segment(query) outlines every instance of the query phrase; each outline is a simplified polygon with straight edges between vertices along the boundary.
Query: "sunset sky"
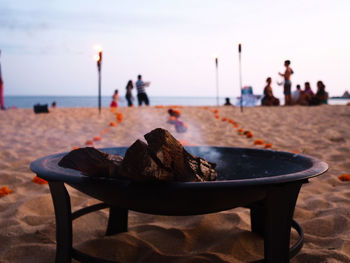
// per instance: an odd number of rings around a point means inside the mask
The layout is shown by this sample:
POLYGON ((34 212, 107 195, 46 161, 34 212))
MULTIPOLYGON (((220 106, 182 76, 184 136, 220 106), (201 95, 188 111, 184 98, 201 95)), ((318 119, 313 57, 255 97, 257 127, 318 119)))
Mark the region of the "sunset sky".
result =
POLYGON ((151 96, 216 96, 214 53, 219 57, 219 83, 221 96, 235 96, 239 94, 237 43, 243 43, 242 60, 243 85, 252 85, 255 93, 261 94, 267 77, 273 77, 273 87, 275 95, 282 97, 282 87, 277 85, 276 81, 282 81, 277 72, 284 70, 283 63, 284 59, 290 59, 295 73, 292 77, 293 86, 309 81, 315 91, 317 80, 323 80, 330 95, 341 95, 346 90, 350 90, 348 77, 350 68, 347 64, 350 60, 350 0, 335 0, 331 1, 313 0, 303 1, 233 0, 178 0, 174 1, 158 0, 143 1, 87 0, 76 1, 60 0, 41 1, 11 0, 0 0, 0 41, 2 73, 5 85, 5 95, 97 95, 97 67, 92 58, 94 54, 93 46, 98 43, 104 47, 102 73, 102 95, 111 95, 114 89, 119 89, 124 95, 126 82, 140 74, 152 83, 147 92, 151 96))

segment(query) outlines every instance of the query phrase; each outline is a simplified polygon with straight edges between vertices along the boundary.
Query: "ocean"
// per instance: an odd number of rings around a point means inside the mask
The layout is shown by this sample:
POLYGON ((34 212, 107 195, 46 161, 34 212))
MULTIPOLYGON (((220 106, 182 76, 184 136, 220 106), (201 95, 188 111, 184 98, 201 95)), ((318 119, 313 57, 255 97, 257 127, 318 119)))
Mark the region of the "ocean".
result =
MULTIPOLYGON (((98 100, 97 96, 5 96, 5 104, 6 108, 32 108, 36 104, 47 104, 50 106, 52 102, 56 102, 57 107, 98 107, 98 100)), ((216 97, 155 97, 150 97, 150 102, 151 106, 158 105, 165 105, 163 106, 172 105, 195 106, 217 106, 217 101, 216 97)), ((344 105, 350 102, 350 99, 329 99, 329 104, 334 105, 344 105)), ((102 107, 109 107, 111 100, 111 96, 102 96, 101 101, 102 107)), ((124 98, 120 98, 118 105, 120 107, 126 107, 127 103, 124 98)), ((219 105, 223 105, 225 102, 225 97, 219 97, 219 105)), ((231 98, 231 103, 235 104, 239 103, 238 98, 231 98)), ((254 105, 260 105, 260 101, 256 100, 254 105)), ((283 98, 280 98, 281 104, 285 104, 283 98)), ((136 98, 134 102, 135 106, 137 103, 136 98)))

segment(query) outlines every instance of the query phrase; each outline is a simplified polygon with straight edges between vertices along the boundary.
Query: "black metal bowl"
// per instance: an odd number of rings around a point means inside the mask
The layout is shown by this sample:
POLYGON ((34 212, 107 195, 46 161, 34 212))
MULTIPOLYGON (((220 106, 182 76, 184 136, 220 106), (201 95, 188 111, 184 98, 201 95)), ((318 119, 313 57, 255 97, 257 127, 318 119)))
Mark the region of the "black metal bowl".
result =
MULTIPOLYGON (((77 189, 108 204, 136 211, 154 214, 173 215, 189 215, 210 213, 247 205, 264 199, 271 185, 302 181, 306 182, 309 178, 317 176, 327 171, 328 165, 324 162, 309 156, 278 151, 256 149, 225 147, 194 146, 185 148, 191 153, 206 159, 217 164, 218 177, 216 181, 204 182, 157 182, 141 183, 111 178, 96 178, 88 177, 75 170, 59 167, 58 163, 65 153, 48 156, 34 161, 30 168, 42 178, 49 181, 59 181, 64 182, 77 189)), ((119 148, 105 148, 100 150, 113 154, 125 155, 126 147, 119 148)))

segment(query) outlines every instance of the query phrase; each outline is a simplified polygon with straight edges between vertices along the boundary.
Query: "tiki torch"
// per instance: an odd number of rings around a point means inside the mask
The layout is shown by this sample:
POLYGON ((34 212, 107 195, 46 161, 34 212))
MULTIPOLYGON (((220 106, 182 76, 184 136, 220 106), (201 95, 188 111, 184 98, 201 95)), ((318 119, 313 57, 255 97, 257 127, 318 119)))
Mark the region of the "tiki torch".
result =
POLYGON ((94 48, 98 51, 98 55, 96 57, 98 73, 98 104, 99 114, 101 114, 101 75, 102 57, 102 48, 99 46, 95 46, 94 48))
POLYGON ((218 57, 215 57, 216 74, 216 83, 217 99, 217 106, 219 106, 219 87, 218 72, 218 57))
POLYGON ((242 74, 241 57, 241 45, 240 42, 238 46, 239 58, 239 70, 240 86, 241 94, 240 103, 240 107, 242 113, 243 111, 243 99, 242 82, 242 74))

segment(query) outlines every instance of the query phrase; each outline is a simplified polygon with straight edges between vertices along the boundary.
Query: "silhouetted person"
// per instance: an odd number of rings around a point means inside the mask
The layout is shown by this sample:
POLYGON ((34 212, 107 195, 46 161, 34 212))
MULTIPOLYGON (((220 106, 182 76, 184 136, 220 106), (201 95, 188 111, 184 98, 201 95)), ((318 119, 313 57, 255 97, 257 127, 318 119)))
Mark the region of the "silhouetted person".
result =
MULTIPOLYGON (((0 108, 1 110, 5 110, 4 95, 4 85, 2 77, 1 66, 1 62, 0 65, 0 108)), ((1 49, 0 51, 0 57, 1 55, 1 49)))
POLYGON ((141 106, 143 102, 148 106, 149 104, 149 100, 145 90, 145 88, 149 86, 150 84, 150 82, 144 82, 141 75, 138 75, 138 79, 136 83, 137 93, 138 102, 139 106, 141 106))
POLYGON ((284 63, 284 65, 286 69, 284 73, 280 73, 278 74, 284 78, 284 89, 285 101, 285 105, 292 105, 291 86, 292 85, 291 80, 291 75, 293 74, 293 70, 290 67, 290 63, 292 63, 288 60, 287 59, 284 63))
POLYGON ((304 85, 304 90, 300 92, 298 102, 297 100, 297 104, 304 105, 310 105, 312 97, 314 96, 314 94, 312 90, 309 82, 305 82, 304 85))
POLYGON ((53 101, 51 105, 51 108, 56 108, 57 104, 56 105, 56 101, 53 101))
POLYGON ((230 98, 226 97, 228 98, 225 98, 225 102, 224 106, 232 106, 231 101, 230 103, 230 98))
POLYGON ((261 102, 262 105, 265 106, 279 106, 280 104, 280 102, 278 98, 274 97, 271 85, 272 81, 271 77, 268 77, 266 80, 266 85, 264 89, 264 96, 261 102))
POLYGON ((316 105, 327 104, 328 102, 328 94, 325 90, 325 86, 322 81, 318 81, 317 84, 317 91, 315 95, 311 98, 310 105, 316 105))
POLYGON ((128 106, 131 107, 133 106, 132 99, 133 101, 132 91, 133 87, 133 83, 132 80, 129 80, 126 87, 126 94, 125 96, 128 103, 128 106))

